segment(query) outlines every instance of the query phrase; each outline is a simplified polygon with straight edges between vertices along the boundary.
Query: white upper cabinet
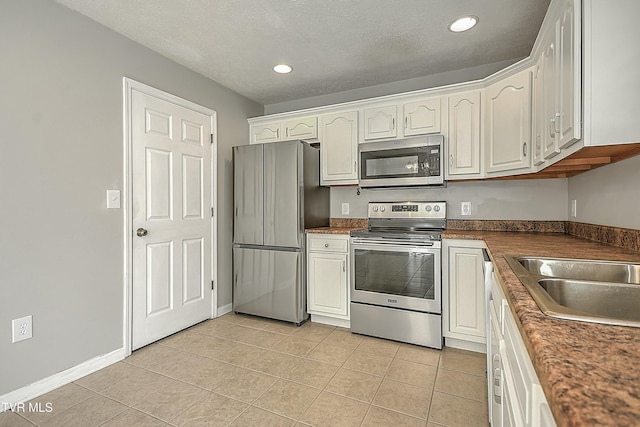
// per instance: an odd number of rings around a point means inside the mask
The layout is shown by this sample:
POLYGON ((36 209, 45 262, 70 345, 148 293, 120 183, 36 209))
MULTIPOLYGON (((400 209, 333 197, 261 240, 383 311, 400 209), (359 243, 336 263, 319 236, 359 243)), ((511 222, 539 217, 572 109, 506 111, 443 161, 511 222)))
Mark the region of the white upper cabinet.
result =
MULTIPOLYGON (((559 154, 562 150, 581 138, 581 80, 580 23, 576 16, 579 11, 580 0, 560 0, 552 4, 552 12, 547 17, 540 33, 538 53, 534 59, 537 63, 534 72, 534 134, 536 138, 541 137, 542 153, 544 159, 549 159, 559 154)), ((539 164, 538 159, 534 154, 534 164, 539 164)))
POLYGON ((581 138, 581 50, 580 0, 567 0, 564 4, 556 28, 556 42, 558 53, 557 61, 558 75, 557 79, 558 109, 556 116, 558 121, 556 128, 558 132, 558 148, 564 148, 581 138))
POLYGON ((556 72, 557 55, 555 38, 552 37, 544 46, 542 57, 543 61, 542 74, 542 85, 543 123, 542 135, 543 157, 546 159, 553 157, 560 152, 557 135, 560 114, 557 107, 556 72))
POLYGON ((389 139, 416 136, 442 132, 441 120, 441 97, 432 97, 416 101, 394 104, 384 104, 363 109, 360 116, 361 122, 362 138, 364 142, 381 139, 389 139))
POLYGON ((282 121, 277 121, 261 124, 252 124, 250 127, 250 144, 256 144, 283 141, 296 139, 315 140, 318 138, 318 120, 316 116, 310 117, 289 119, 282 121))
POLYGON ((358 111, 347 111, 342 113, 327 114, 320 116, 320 133, 319 138, 321 142, 320 148, 321 154, 321 185, 345 184, 358 184, 358 174, 357 170, 358 164, 358 141, 357 137, 358 123, 358 111))
POLYGON ((280 141, 280 122, 276 122, 267 124, 251 126, 250 133, 250 144, 256 144, 274 142, 280 141))
POLYGON ((398 136, 396 123, 397 113, 397 105, 393 105, 390 105, 366 109, 362 111, 362 119, 364 123, 364 131, 363 140, 371 140, 387 138, 394 138, 398 136))
POLYGON ((282 130, 284 140, 299 139, 317 139, 318 135, 317 121, 317 117, 308 117, 306 118, 287 120, 282 123, 282 130))
POLYGON ((529 169, 531 164, 530 155, 532 133, 531 128, 531 70, 529 69, 511 76, 491 85, 485 89, 484 116, 484 137, 486 164, 486 172, 491 173, 529 169))
POLYGON ((477 175, 481 174, 480 148, 481 92, 477 90, 450 96, 448 100, 448 175, 456 178, 460 175, 477 175))
POLYGON ((403 122, 404 136, 413 136, 425 134, 437 133, 441 133, 441 97, 429 98, 415 102, 404 103, 403 108, 403 122))
POLYGON ((544 56, 541 55, 534 67, 533 74, 533 135, 532 150, 533 164, 537 166, 543 163, 545 159, 543 147, 544 134, 547 130, 544 113, 544 82, 543 78, 544 56))

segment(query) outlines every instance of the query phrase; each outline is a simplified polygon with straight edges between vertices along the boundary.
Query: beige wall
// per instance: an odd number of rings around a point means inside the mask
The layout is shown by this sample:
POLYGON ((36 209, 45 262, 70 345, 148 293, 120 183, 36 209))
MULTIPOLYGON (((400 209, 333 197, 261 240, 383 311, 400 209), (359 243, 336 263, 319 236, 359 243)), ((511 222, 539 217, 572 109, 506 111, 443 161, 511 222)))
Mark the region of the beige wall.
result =
POLYGON ((640 155, 632 158, 587 172, 568 179, 568 204, 572 200, 577 200, 577 218, 570 217, 570 203, 568 205, 569 219, 580 222, 627 228, 640 229, 640 155))
POLYGON ((373 201, 401 201, 405 200, 418 201, 431 201, 444 200, 448 202, 448 217, 454 219, 494 219, 547 220, 567 220, 567 179, 548 179, 546 180, 519 180, 507 181, 449 182, 446 188, 413 189, 409 190, 362 190, 360 195, 356 195, 356 187, 332 187, 331 192, 331 217, 346 217, 367 218, 367 203, 373 201), (460 201, 472 201, 472 216, 461 216, 460 201), (350 203, 350 215, 341 215, 342 202, 350 203))
POLYGON ((52 1, 47 0, 1 1, 0 9, 0 239, 0 395, 1 395, 123 346, 123 210, 106 210, 106 189, 123 189, 123 120, 122 79, 126 76, 218 111, 218 152, 219 248, 218 261, 219 305, 231 304, 231 253, 232 201, 231 146, 247 143, 248 127, 246 118, 262 114, 263 107, 52 1), (11 319, 33 314, 33 339, 11 344, 11 319))

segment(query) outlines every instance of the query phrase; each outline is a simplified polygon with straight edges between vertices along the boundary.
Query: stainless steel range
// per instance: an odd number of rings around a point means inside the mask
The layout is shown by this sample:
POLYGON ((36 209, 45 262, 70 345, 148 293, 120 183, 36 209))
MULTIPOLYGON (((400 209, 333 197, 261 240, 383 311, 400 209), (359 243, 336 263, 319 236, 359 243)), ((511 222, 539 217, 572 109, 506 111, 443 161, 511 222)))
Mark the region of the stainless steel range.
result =
POLYGON ((441 349, 442 339, 441 233, 446 227, 446 202, 410 202, 386 203, 368 203, 368 229, 351 232, 351 328, 352 332, 441 349))

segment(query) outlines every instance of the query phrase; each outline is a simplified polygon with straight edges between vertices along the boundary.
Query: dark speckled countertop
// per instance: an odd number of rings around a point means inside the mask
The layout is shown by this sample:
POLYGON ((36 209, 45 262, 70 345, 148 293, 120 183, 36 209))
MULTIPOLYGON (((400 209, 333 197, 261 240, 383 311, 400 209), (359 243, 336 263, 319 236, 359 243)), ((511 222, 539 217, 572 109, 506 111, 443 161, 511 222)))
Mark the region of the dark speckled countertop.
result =
POLYGON ((367 228, 368 222, 367 218, 331 218, 330 223, 328 227, 322 227, 308 229, 304 230, 308 233, 325 234, 344 234, 349 235, 352 230, 367 228))
POLYGON ((474 231, 447 229, 442 238, 484 240, 494 262, 494 267, 511 308, 558 426, 640 426, 640 328, 607 325, 558 319, 544 315, 506 262, 504 255, 522 255, 614 260, 640 262, 640 253, 559 233, 541 233, 474 231))

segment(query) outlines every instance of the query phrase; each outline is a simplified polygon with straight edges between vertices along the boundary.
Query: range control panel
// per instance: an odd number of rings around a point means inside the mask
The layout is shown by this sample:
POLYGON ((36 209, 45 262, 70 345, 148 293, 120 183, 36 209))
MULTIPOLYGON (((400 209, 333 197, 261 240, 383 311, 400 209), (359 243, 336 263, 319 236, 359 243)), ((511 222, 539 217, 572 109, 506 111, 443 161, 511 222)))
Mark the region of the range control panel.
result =
POLYGON ((440 202, 372 202, 368 204, 368 218, 439 218, 443 219, 446 218, 446 202, 442 201, 440 202))

